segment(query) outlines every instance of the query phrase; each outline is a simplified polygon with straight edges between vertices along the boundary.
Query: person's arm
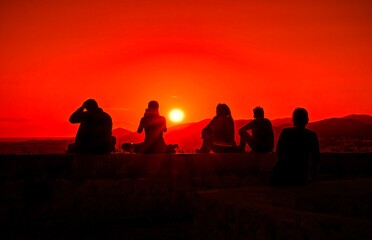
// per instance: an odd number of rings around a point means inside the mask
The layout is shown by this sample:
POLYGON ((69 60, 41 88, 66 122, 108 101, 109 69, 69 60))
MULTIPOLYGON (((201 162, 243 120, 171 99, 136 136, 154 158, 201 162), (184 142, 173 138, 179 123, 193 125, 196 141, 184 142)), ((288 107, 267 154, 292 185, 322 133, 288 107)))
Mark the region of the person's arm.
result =
POLYGON ((274 141, 274 132, 273 127, 271 121, 267 121, 269 122, 269 138, 272 139, 273 143, 274 141))
POLYGON ((273 138, 274 138, 274 134, 273 127, 271 121, 268 121, 268 123, 270 131, 270 137, 273 138))
POLYGON ((287 139, 287 130, 285 129, 283 129, 280 134, 277 144, 276 149, 276 153, 278 157, 278 159, 280 159, 284 157, 285 153, 286 150, 284 149, 286 148, 285 145, 288 140, 287 139))
POLYGON ((138 133, 142 133, 144 127, 143 124, 144 118, 141 118, 140 123, 137 130, 138 133))
POLYGON ((165 132, 167 132, 166 120, 164 116, 163 118, 162 131, 165 132))
POLYGON ((212 131, 213 126, 215 121, 215 116, 207 125, 207 126, 202 129, 202 137, 206 134, 212 131))
POLYGON ((244 126, 239 129, 239 134, 241 135, 248 131, 249 130, 251 130, 253 125, 253 120, 251 121, 244 126))
POLYGON ((312 163, 311 166, 311 180, 316 181, 317 179, 317 167, 320 161, 320 150, 318 137, 316 133, 314 133, 312 141, 311 152, 312 163))
POLYGON ((69 119, 70 123, 81 123, 83 121, 84 117, 84 112, 85 106, 84 104, 76 110, 70 117, 69 119))

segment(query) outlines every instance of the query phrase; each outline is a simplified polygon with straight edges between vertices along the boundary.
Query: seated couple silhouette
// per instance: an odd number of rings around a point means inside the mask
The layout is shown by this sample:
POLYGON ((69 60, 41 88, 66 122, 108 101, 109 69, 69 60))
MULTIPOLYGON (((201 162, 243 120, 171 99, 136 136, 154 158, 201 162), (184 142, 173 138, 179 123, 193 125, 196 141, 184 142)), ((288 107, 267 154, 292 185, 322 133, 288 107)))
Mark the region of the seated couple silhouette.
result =
POLYGON ((263 108, 257 107, 253 110, 254 114, 254 119, 239 129, 240 141, 239 145, 236 145, 234 134, 235 134, 234 122, 229 107, 225 104, 218 104, 216 110, 216 115, 202 131, 202 136, 203 142, 201 148, 196 150, 197 153, 208 153, 211 151, 218 153, 245 152, 246 145, 248 144, 252 151, 263 153, 272 152, 274 145, 274 136, 271 121, 265 118, 263 108), (251 130, 252 136, 247 132, 251 130))

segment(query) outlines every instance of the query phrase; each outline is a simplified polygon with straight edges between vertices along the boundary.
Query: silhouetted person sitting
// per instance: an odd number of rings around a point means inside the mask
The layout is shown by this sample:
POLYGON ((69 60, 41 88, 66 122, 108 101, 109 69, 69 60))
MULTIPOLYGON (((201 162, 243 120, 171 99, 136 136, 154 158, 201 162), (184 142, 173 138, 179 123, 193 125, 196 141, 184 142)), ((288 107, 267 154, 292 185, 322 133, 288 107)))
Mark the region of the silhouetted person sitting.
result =
POLYGON ((80 125, 75 139, 75 143, 69 145, 68 150, 69 153, 77 153, 100 154, 108 153, 112 152, 115 148, 115 137, 112 136, 112 120, 109 114, 105 113, 100 107, 99 109, 97 102, 93 99, 89 99, 84 102, 82 106, 77 109, 70 117, 69 121, 72 123, 80 123, 80 125))
POLYGON ((307 184, 309 168, 311 169, 311 178, 316 181, 316 168, 320 158, 319 144, 317 134, 314 132, 305 128, 309 120, 307 111, 302 108, 297 108, 293 114, 293 118, 294 128, 286 128, 282 130, 278 142, 276 152, 277 152, 278 160, 273 170, 271 177, 271 185, 276 186, 297 186, 307 184), (310 164, 310 160, 312 160, 312 164, 310 164))
POLYGON ((175 149, 179 145, 166 145, 163 137, 163 133, 167 131, 166 122, 165 117, 159 115, 159 105, 157 101, 150 101, 148 104, 148 108, 146 109, 143 117, 141 118, 139 126, 137 130, 138 133, 145 131, 145 139, 143 143, 138 144, 134 144, 126 143, 122 145, 122 149, 128 152, 142 153, 146 154, 159 153, 175 153, 175 149))
POLYGON ((202 136, 203 142, 201 148, 196 150, 197 153, 209 153, 211 150, 216 153, 233 152, 237 152, 238 150, 235 143, 234 134, 234 122, 229 107, 225 104, 218 104, 216 110, 216 115, 202 131, 202 136))
POLYGON ((274 147, 274 135, 272 126, 271 121, 264 117, 264 111, 262 107, 257 107, 253 109, 254 115, 254 119, 244 126, 239 130, 240 139, 240 143, 239 145, 243 152, 247 143, 253 152, 258 152, 263 153, 272 152, 274 147), (247 131, 252 130, 252 136, 247 131))

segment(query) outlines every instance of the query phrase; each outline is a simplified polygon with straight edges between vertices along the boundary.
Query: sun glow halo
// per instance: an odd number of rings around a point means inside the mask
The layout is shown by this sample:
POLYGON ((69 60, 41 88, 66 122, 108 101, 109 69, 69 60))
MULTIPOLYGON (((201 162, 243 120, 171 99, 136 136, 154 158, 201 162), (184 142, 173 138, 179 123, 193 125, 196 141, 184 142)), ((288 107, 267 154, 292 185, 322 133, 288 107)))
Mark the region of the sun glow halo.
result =
POLYGON ((182 110, 178 109, 174 109, 170 111, 169 116, 169 117, 171 121, 176 123, 181 122, 184 118, 184 112, 182 110))

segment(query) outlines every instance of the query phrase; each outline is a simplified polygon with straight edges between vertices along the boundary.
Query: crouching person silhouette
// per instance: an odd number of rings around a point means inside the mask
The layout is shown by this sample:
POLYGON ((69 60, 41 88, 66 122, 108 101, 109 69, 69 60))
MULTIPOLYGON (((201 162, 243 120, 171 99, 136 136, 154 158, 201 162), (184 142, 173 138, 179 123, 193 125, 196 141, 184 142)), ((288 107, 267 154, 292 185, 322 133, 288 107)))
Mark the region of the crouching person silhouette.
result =
POLYGON ((76 134, 75 143, 69 145, 67 152, 70 153, 101 154, 109 153, 115 150, 115 146, 116 140, 114 136, 112 136, 112 120, 109 114, 105 112, 100 108, 98 106, 97 102, 93 99, 89 99, 84 102, 82 106, 77 109, 70 117, 69 121, 74 124, 79 123, 80 125, 76 134))
POLYGON ((269 119, 264 118, 264 111, 262 107, 257 107, 253 109, 254 119, 244 126, 239 130, 240 140, 240 146, 244 152, 244 150, 247 143, 253 152, 265 153, 272 152, 274 147, 274 135, 272 125, 269 119), (252 130, 252 136, 247 131, 252 130))
POLYGON ((237 148, 234 137, 234 122, 229 107, 225 104, 218 104, 216 110, 216 115, 208 124, 202 131, 202 138, 203 140, 201 148, 196 150, 197 153, 208 153, 212 151, 216 153, 220 153, 239 152, 239 148, 237 148))
POLYGON ((163 133, 167 131, 166 122, 166 118, 159 114, 159 105, 157 101, 151 101, 148 103, 148 107, 145 111, 144 115, 141 119, 137 132, 140 133, 145 132, 145 139, 143 143, 135 144, 129 143, 125 143, 121 146, 124 151, 137 153, 148 154, 174 153, 178 147, 177 143, 168 145, 164 142, 163 133))
POLYGON ((278 158, 277 162, 273 169, 271 177, 271 186, 296 186, 305 185, 308 180, 309 172, 310 172, 310 180, 316 180, 316 170, 320 157, 319 144, 317 134, 310 130, 306 129, 306 126, 309 120, 307 111, 303 108, 296 108, 293 114, 293 121, 294 127, 283 129, 279 138, 276 151, 278 158))

